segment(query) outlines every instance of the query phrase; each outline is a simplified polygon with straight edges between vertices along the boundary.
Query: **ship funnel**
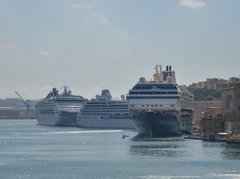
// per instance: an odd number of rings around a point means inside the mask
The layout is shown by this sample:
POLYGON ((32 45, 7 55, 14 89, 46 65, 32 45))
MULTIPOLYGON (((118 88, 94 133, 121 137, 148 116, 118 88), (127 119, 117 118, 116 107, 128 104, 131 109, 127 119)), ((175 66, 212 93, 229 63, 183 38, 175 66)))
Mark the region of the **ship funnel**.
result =
POLYGON ((110 99, 112 98, 110 91, 107 89, 103 90, 102 89, 102 94, 101 95, 103 98, 110 99))

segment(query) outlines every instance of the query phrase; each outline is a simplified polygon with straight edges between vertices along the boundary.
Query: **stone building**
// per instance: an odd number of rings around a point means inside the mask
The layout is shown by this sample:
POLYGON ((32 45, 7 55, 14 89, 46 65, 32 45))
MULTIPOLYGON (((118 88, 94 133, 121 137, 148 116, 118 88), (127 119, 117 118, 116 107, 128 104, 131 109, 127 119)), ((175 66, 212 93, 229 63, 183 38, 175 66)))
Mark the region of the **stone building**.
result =
POLYGON ((225 88, 224 87, 222 91, 223 109, 224 113, 224 117, 226 121, 225 126, 225 130, 227 133, 231 133, 240 132, 240 82, 235 83, 235 81, 232 83, 228 83, 225 88))
POLYGON ((199 124, 201 120, 204 116, 204 112, 207 108, 212 107, 222 107, 222 101, 194 101, 193 104, 194 108, 193 115, 193 123, 198 124, 199 124))
POLYGON ((202 118, 200 127, 200 131, 202 139, 209 140, 215 140, 217 137, 218 133, 223 132, 224 130, 224 125, 223 112, 221 107, 210 107, 205 109, 203 118, 202 118))

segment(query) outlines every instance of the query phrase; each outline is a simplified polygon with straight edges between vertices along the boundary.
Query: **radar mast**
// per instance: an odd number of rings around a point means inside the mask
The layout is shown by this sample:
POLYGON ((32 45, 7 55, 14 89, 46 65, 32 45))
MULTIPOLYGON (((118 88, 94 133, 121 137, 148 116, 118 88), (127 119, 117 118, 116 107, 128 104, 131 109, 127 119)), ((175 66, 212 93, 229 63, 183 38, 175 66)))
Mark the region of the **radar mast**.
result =
POLYGON ((153 75, 154 79, 154 81, 158 82, 161 81, 162 81, 162 65, 156 65, 154 69, 155 69, 155 74, 153 75))

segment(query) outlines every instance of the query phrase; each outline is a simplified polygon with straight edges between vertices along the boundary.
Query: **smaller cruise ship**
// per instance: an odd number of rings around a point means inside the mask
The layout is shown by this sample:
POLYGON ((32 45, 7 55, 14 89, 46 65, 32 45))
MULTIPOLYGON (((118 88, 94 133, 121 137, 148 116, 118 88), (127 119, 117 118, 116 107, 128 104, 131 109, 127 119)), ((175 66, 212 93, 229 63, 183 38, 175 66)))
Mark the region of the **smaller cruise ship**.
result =
POLYGON ((133 129, 134 125, 133 121, 129 118, 129 112, 128 103, 124 98, 123 96, 121 100, 118 100, 112 99, 112 97, 109 90, 105 89, 106 90, 102 90, 102 94, 101 95, 97 95, 96 98, 92 99, 86 103, 84 105, 80 111, 77 118, 77 124, 79 127, 92 128, 101 128, 122 129, 133 129))
POLYGON ((67 90, 67 86, 63 86, 64 89, 62 94, 59 94, 57 89, 53 88, 46 97, 36 104, 36 118, 38 123, 42 125, 48 125, 67 126, 76 126, 77 115, 83 105, 87 100, 81 96, 76 95, 72 95, 70 90, 67 90))

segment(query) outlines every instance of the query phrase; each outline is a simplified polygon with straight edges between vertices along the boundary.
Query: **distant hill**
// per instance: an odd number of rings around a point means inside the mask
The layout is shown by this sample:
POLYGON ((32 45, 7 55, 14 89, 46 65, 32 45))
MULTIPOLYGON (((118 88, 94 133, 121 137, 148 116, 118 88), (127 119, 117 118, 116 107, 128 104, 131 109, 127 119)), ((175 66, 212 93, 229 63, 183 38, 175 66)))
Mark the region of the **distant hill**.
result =
POLYGON ((187 88, 194 94, 194 97, 195 101, 206 101, 221 100, 222 95, 221 91, 213 90, 214 89, 200 88, 195 89, 191 88, 187 88))
MULTIPOLYGON (((26 108, 22 101, 18 98, 8 98, 4 99, 0 99, 0 107, 6 107, 21 108, 26 108)), ((31 106, 30 109, 34 109, 36 104, 39 100, 28 100, 28 102, 30 105, 31 106)))

